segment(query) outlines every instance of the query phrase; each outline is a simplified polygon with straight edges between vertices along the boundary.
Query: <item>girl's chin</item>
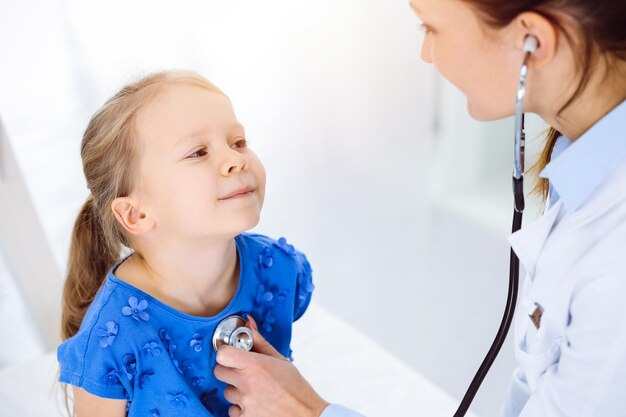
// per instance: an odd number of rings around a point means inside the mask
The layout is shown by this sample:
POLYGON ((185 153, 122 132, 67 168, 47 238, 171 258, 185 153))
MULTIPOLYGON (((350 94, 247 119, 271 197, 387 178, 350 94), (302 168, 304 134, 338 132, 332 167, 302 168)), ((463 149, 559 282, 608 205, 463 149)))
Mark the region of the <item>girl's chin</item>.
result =
POLYGON ((260 218, 260 212, 256 212, 248 214, 238 217, 237 222, 235 229, 238 233, 237 234, 245 232, 255 227, 259 224, 260 218))

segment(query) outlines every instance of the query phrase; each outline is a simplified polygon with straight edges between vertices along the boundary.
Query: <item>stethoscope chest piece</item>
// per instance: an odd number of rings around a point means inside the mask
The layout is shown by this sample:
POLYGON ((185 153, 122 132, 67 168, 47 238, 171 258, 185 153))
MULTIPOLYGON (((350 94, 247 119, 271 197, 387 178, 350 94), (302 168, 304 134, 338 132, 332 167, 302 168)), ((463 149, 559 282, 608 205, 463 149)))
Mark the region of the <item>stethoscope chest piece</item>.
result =
POLYGON ((250 351, 253 346, 253 338, 252 333, 249 329, 245 327, 245 321, 241 316, 233 315, 222 320, 217 327, 213 335, 212 343, 213 347, 216 352, 223 345, 229 345, 245 351, 250 351))

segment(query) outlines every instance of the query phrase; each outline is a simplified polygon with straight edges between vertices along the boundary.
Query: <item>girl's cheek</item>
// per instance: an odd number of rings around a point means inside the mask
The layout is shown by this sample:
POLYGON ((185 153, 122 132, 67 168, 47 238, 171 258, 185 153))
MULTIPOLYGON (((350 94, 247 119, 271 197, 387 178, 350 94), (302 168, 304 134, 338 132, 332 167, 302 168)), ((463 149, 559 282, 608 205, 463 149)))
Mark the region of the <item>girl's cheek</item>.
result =
POLYGON ((266 174, 264 166, 260 159, 253 153, 251 153, 250 158, 250 162, 252 170, 257 178, 256 178, 259 183, 258 185, 264 185, 265 181, 266 174))

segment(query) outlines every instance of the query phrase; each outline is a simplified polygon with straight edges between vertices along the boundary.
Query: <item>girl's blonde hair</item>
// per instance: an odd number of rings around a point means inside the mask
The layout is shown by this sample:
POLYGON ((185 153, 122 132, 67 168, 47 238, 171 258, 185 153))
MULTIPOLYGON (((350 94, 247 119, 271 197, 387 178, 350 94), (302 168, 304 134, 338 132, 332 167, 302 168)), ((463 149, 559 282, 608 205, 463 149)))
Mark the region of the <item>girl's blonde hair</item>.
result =
POLYGON ((63 294, 62 319, 61 333, 64 340, 77 333, 86 311, 102 284, 109 270, 119 259, 123 245, 130 247, 127 237, 114 216, 111 207, 113 199, 131 194, 137 178, 137 158, 140 152, 135 123, 138 112, 145 106, 167 85, 182 84, 191 85, 224 95, 219 89, 197 73, 189 71, 163 71, 150 74, 124 87, 104 104, 92 117, 83 136, 81 147, 81 155, 86 182, 91 193, 80 210, 73 228, 67 272, 63 294))

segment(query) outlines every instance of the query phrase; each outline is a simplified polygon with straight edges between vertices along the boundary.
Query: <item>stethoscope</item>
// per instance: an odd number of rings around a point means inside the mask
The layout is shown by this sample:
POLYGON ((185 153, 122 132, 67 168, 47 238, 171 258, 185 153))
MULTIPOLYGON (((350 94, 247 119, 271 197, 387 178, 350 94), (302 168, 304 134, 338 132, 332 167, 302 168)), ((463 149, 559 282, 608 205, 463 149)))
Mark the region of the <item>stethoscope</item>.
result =
MULTIPOLYGON (((537 50, 538 40, 533 36, 528 36, 525 40, 523 48, 525 55, 521 69, 517 93, 515 110, 514 165, 512 182, 514 199, 514 209, 512 225, 512 234, 521 228, 523 211, 525 207, 523 185, 525 142, 523 103, 525 96, 529 57, 537 50)), ((504 315, 496 336, 487 354, 472 381, 454 416, 455 417, 464 417, 485 377, 496 358, 505 340, 511 324, 515 309, 517 298, 519 282, 519 259, 511 248, 510 259, 509 287, 504 315)), ((213 335, 213 347, 216 352, 223 345, 230 345, 249 352, 254 344, 251 331, 245 327, 245 321, 241 316, 233 315, 222 320, 217 327, 213 335)))
POLYGON ((212 339, 212 343, 215 353, 222 345, 229 345, 245 351, 250 351, 253 346, 253 338, 252 333, 245 325, 245 321, 241 316, 235 315, 231 315, 222 320, 215 329, 212 339))
MULTIPOLYGON (((523 185, 525 143, 524 120, 523 103, 525 95, 528 70, 528 62, 530 57, 536 50, 538 46, 538 39, 530 35, 524 40, 523 51, 525 55, 521 69, 517 92, 514 123, 515 127, 514 148, 514 165, 512 182, 514 199, 514 209, 512 225, 512 234, 521 228, 523 211, 525 207, 523 185)), ((454 416, 461 417, 465 415, 479 388, 500 350, 505 340, 513 318, 518 291, 519 281, 519 259, 511 248, 510 257, 509 287, 504 315, 496 336, 488 352, 468 388, 454 416)))

